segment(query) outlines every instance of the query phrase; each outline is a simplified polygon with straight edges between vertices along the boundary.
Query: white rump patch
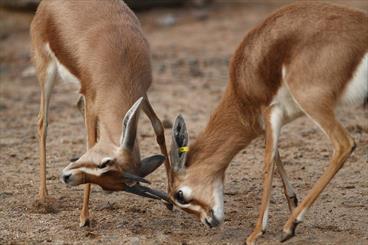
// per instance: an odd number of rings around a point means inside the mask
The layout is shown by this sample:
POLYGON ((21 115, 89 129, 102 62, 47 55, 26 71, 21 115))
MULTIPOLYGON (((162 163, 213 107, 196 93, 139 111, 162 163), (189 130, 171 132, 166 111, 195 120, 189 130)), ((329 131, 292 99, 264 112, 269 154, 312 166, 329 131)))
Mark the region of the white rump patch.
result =
POLYGON ((341 102, 345 104, 362 104, 364 103, 364 99, 368 96, 368 53, 366 53, 358 66, 355 71, 352 79, 349 81, 341 99, 341 102))

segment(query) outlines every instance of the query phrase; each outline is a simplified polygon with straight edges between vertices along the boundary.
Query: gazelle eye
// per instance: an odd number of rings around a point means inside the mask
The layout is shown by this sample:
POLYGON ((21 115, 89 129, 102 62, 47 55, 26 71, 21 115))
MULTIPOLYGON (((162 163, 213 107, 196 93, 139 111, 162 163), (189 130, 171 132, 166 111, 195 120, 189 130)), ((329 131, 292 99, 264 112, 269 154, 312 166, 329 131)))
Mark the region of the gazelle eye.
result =
POLYGON ((112 161, 112 159, 107 159, 103 161, 102 160, 101 164, 98 165, 97 168, 102 169, 108 166, 112 161))
POLYGON ((181 204, 188 204, 189 202, 185 200, 185 198, 183 192, 180 190, 176 192, 175 195, 175 199, 181 204))
POLYGON ((109 162, 105 162, 101 163, 101 164, 97 166, 97 168, 102 169, 106 167, 108 163, 109 162))

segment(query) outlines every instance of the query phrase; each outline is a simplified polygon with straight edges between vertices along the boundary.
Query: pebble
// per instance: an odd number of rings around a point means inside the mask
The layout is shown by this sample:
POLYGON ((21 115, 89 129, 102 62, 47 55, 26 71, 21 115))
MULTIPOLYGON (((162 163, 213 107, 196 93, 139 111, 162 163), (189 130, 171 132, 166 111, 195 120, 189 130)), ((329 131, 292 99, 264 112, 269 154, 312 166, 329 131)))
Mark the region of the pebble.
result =
POLYGON ((157 23, 161 26, 164 27, 170 27, 175 25, 177 21, 175 16, 171 14, 168 14, 158 19, 157 23))

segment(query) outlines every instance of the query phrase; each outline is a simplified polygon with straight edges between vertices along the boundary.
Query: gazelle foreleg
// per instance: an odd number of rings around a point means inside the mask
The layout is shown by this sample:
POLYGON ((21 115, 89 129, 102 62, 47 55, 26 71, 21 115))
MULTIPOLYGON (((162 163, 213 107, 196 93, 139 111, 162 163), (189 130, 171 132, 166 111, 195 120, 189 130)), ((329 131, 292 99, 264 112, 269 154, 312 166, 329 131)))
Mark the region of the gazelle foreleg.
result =
MULTIPOLYGON (((40 82, 41 90, 40 109, 38 119, 39 148, 40 160, 40 176, 39 199, 41 202, 45 202, 48 194, 46 184, 46 144, 48 121, 48 113, 50 100, 52 92, 56 79, 56 72, 57 70, 55 62, 49 60, 49 63, 44 62, 44 64, 37 64, 37 70, 38 78, 40 82), (45 65, 46 69, 39 68, 45 65)), ((42 58, 39 58, 38 62, 41 62, 42 58)))
POLYGON ((251 234, 247 239, 246 243, 249 245, 251 244, 255 244, 257 238, 262 235, 265 231, 267 226, 269 206, 271 194, 273 174, 275 165, 275 157, 277 153, 277 145, 280 132, 282 126, 283 118, 283 111, 281 107, 277 105, 273 105, 265 109, 264 113, 265 135, 265 156, 264 160, 263 181, 263 191, 259 213, 258 219, 256 225, 256 226, 251 234))
POLYGON ((293 188, 288 179, 287 173, 286 172, 284 168, 283 162, 281 160, 279 153, 279 152, 277 149, 275 156, 275 160, 277 168, 277 170, 281 178, 283 184, 284 192, 286 198, 288 203, 289 209, 291 211, 298 206, 298 202, 297 196, 293 188))
POLYGON ((166 158, 165 163, 165 167, 167 172, 167 176, 171 176, 168 172, 170 169, 170 165, 168 156, 168 152, 166 146, 164 131, 164 128, 160 120, 154 111, 146 95, 143 100, 143 104, 142 108, 145 113, 148 117, 153 127, 154 131, 156 135, 156 140, 160 147, 161 152, 166 158))
MULTIPOLYGON (((97 118, 91 106, 92 104, 90 101, 84 100, 85 126, 86 124, 87 134, 87 150, 94 146, 97 141, 97 118)), ((85 184, 84 191, 83 200, 83 204, 82 209, 80 215, 80 227, 87 226, 91 225, 90 224, 89 213, 89 200, 91 189, 91 184, 85 184)))

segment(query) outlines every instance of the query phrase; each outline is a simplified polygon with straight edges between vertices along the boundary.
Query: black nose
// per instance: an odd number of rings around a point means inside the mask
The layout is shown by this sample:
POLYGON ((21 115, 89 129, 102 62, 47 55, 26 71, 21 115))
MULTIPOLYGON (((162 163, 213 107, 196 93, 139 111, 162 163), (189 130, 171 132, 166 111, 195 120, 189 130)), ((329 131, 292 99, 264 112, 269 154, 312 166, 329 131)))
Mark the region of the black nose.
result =
POLYGON ((213 226, 211 222, 209 222, 207 218, 205 219, 206 225, 210 228, 214 227, 213 226))
POLYGON ((205 222, 208 227, 211 228, 219 226, 222 223, 215 217, 213 209, 212 211, 211 209, 209 215, 205 220, 205 222))
POLYGON ((69 175, 63 175, 62 179, 63 178, 64 183, 68 183, 69 180, 71 176, 71 174, 67 174, 69 175))

